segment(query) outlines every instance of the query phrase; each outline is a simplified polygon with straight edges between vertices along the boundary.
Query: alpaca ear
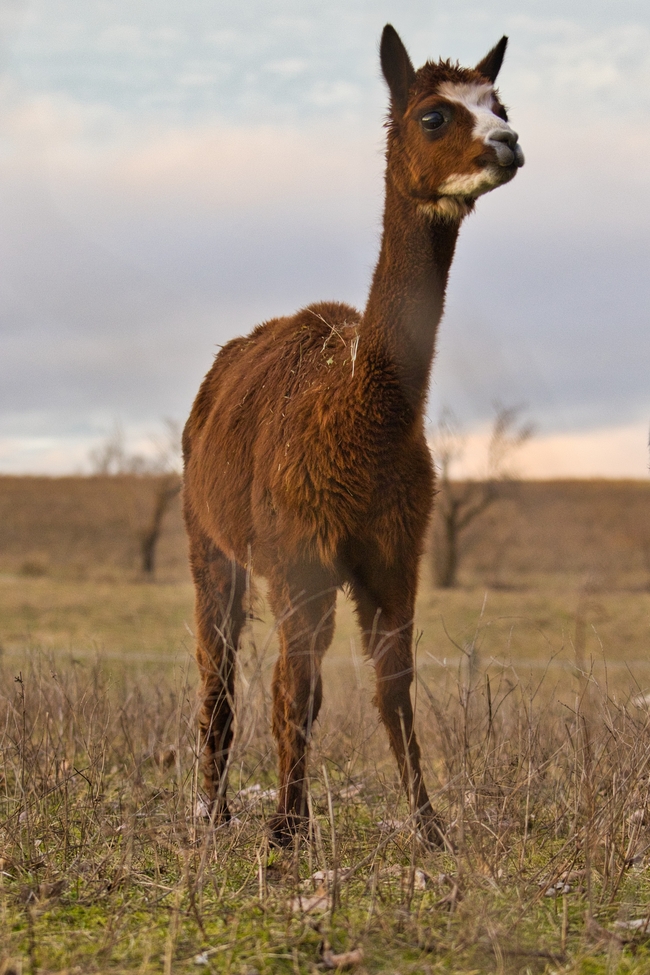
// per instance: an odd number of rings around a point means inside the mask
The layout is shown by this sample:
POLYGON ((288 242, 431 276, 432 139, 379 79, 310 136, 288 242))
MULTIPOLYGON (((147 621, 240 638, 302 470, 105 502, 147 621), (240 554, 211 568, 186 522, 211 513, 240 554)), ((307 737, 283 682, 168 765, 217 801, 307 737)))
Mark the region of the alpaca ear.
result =
POLYGON ((500 40, 476 66, 475 70, 486 78, 492 83, 494 83, 501 67, 508 41, 508 36, 503 36, 500 40))
POLYGON ((380 58, 383 75, 388 85, 391 95, 393 114, 398 118, 402 118, 408 103, 408 92, 415 79, 415 71, 408 54, 399 36, 391 24, 387 24, 383 30, 380 47, 380 58))

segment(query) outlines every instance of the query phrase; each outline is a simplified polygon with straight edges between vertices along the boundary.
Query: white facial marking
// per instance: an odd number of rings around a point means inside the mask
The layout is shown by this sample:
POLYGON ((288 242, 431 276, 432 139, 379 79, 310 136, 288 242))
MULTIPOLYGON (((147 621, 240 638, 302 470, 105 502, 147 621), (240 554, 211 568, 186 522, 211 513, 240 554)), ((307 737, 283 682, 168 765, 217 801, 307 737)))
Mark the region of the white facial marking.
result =
POLYGON ((474 119, 473 138, 494 149, 497 157, 497 164, 487 166, 480 172, 468 174, 452 174, 439 187, 438 192, 444 196, 463 196, 475 198, 491 190, 504 181, 504 167, 509 167, 514 159, 521 160, 519 164, 523 164, 523 155, 516 143, 517 136, 512 127, 492 111, 494 93, 493 86, 487 83, 464 83, 442 82, 438 93, 448 100, 463 105, 470 113, 474 119))
POLYGON ((487 83, 481 84, 443 82, 439 89, 439 94, 450 101, 463 105, 474 116, 475 124, 472 134, 474 138, 478 138, 487 143, 490 135, 498 130, 509 132, 513 131, 509 124, 492 112, 493 86, 487 83))
POLYGON ((465 104, 470 111, 475 107, 491 108, 493 93, 493 86, 488 83, 463 83, 446 81, 441 84, 438 90, 440 95, 449 100, 465 104))

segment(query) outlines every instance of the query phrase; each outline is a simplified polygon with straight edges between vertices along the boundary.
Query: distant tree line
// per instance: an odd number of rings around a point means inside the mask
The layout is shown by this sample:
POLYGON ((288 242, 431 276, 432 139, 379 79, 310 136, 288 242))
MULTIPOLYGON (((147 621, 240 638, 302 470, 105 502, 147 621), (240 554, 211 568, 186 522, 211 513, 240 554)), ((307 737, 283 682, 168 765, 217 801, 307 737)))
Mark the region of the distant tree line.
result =
POLYGON ((152 506, 145 525, 138 530, 141 572, 147 577, 152 578, 155 572, 157 547, 161 536, 165 516, 173 500, 181 490, 181 467, 182 459, 180 426, 173 420, 165 419, 163 436, 151 436, 153 451, 149 454, 130 452, 127 448, 124 430, 120 423, 116 422, 113 429, 103 442, 89 452, 90 472, 96 476, 134 475, 150 478, 153 486, 152 506))

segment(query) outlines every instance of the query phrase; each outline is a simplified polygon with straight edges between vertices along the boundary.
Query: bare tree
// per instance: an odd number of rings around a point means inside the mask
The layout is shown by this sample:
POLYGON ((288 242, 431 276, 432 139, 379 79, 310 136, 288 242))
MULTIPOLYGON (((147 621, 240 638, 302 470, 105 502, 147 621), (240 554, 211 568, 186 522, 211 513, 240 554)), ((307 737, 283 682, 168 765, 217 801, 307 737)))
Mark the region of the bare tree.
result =
POLYGON ((155 441, 158 450, 157 457, 156 487, 150 521, 141 534, 141 567, 144 574, 152 577, 155 571, 155 561, 158 542, 161 534, 164 517, 172 501, 181 490, 181 433, 179 425, 175 421, 165 419, 166 433, 164 437, 155 441))
MULTIPOLYGON (((632 548, 638 548, 642 564, 646 573, 646 579, 645 588, 650 592, 650 521, 642 519, 636 518, 633 523, 626 532, 627 539, 632 548)), ((647 445, 649 453, 649 459, 648 468, 650 471, 650 433, 649 431, 647 445)))
POLYGON ((153 501, 146 525, 138 530, 141 570, 148 577, 154 576, 157 550, 165 516, 174 498, 181 490, 181 433, 179 425, 171 419, 165 419, 165 431, 162 436, 153 436, 154 454, 148 455, 128 452, 123 427, 118 421, 104 442, 90 452, 89 457, 93 474, 103 476, 132 475, 147 477, 151 479, 154 488, 153 501))
POLYGON ((433 567, 435 583, 438 587, 449 588, 456 585, 461 541, 469 526, 501 496, 503 483, 515 479, 516 473, 511 464, 512 456, 533 434, 533 425, 520 423, 521 407, 507 407, 495 402, 495 416, 487 451, 485 478, 478 480, 452 481, 451 468, 464 454, 466 439, 451 410, 444 409, 431 439, 432 450, 438 473, 438 490, 434 517, 433 540, 433 567))
POLYGON ((127 473, 127 457, 124 431, 120 421, 115 421, 113 429, 107 436, 103 442, 89 451, 89 459, 92 474, 98 476, 107 476, 127 473))

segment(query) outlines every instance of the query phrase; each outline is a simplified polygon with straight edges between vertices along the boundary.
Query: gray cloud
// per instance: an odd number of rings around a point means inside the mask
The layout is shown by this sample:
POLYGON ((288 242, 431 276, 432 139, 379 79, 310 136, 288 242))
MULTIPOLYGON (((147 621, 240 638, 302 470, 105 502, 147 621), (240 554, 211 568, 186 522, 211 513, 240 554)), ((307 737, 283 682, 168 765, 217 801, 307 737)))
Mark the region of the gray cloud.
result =
POLYGON ((377 249, 381 192, 381 126, 385 95, 376 64, 376 40, 384 20, 393 18, 418 63, 429 53, 476 60, 505 29, 512 41, 501 84, 529 160, 514 184, 480 201, 477 213, 462 230, 433 379, 430 413, 449 402, 469 425, 489 417, 493 398, 526 403, 542 429, 559 430, 637 421, 647 410, 646 363, 650 360, 647 175, 648 14, 636 1, 604 4, 517 3, 459 3, 452 13, 433 13, 429 3, 411 2, 398 16, 387 2, 363 11, 342 3, 220 4, 217 12, 200 3, 116 4, 84 7, 62 0, 29 4, 6 25, 11 40, 5 49, 4 121, 0 127, 0 437, 53 438, 73 444, 101 435, 118 415, 133 431, 155 425, 165 414, 182 418, 217 346, 261 320, 325 297, 363 303, 377 249))

